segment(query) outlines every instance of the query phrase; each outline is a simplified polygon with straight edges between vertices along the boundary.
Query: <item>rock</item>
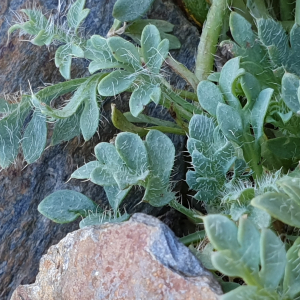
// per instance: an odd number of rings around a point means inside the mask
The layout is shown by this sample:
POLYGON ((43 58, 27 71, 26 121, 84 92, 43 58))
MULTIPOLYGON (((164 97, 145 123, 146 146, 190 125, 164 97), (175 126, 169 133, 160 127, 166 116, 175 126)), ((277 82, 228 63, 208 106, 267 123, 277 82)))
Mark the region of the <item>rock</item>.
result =
MULTIPOLYGON (((34 282, 37 271, 38 261, 51 245, 55 244, 68 233, 78 228, 77 222, 62 225, 53 223, 38 213, 37 208, 42 199, 57 190, 64 189, 69 189, 81 192, 95 201, 103 207, 108 207, 104 191, 101 187, 89 182, 81 182, 77 180, 68 180, 77 167, 93 159, 93 150, 95 145, 103 141, 109 141, 117 132, 110 120, 110 102, 104 104, 102 121, 99 130, 100 137, 96 136, 91 140, 81 145, 82 141, 76 139, 47 149, 36 163, 25 166, 21 153, 14 165, 7 169, 0 172, 0 300, 6 300, 10 298, 12 291, 20 284, 28 284, 34 282)), ((28 79, 34 91, 46 83, 56 83, 63 80, 54 64, 53 60, 56 47, 37 47, 28 42, 20 41, 17 33, 13 35, 7 45, 7 30, 13 21, 15 12, 19 12, 23 8, 32 8, 33 4, 32 0, 5 0, 0 2, 0 93, 12 93, 22 90, 29 93, 28 79)), ((183 46, 179 51, 173 51, 172 55, 191 69, 194 65, 194 54, 199 38, 199 32, 185 18, 181 12, 171 1, 157 0, 149 17, 167 20, 175 24, 174 34, 178 36, 183 46)), ((86 29, 86 36, 96 33, 105 36, 113 22, 111 12, 115 1, 99 0, 86 0, 86 6, 91 9, 91 13, 83 25, 86 29)), ((140 201, 141 190, 133 190, 126 203, 128 212, 141 211, 157 216, 163 211, 159 208, 154 208, 146 204, 135 205, 140 201)), ((172 136, 172 139, 176 145, 178 162, 175 169, 177 174, 174 180, 181 180, 185 174, 185 167, 181 152, 185 146, 185 137, 172 136)), ((71 1, 47 0, 36 0, 35 5, 49 14, 57 15, 57 4, 61 4, 61 13, 64 13, 71 1)), ((72 78, 79 77, 87 75, 86 67, 87 63, 81 60, 75 60, 72 66, 72 78)), ((125 97, 118 97, 114 100, 119 110, 128 111, 128 104, 125 97)), ((177 77, 171 77, 172 82, 178 83, 178 87, 184 87, 185 83, 177 77)), ((150 107, 148 112, 157 116, 161 110, 150 107)))
POLYGON ((174 300, 196 299, 201 300, 216 299, 222 292, 218 283, 185 246, 179 242, 171 230, 164 224, 155 218, 138 212, 127 222, 119 224, 107 224, 89 227, 70 233, 56 245, 52 246, 40 261, 40 269, 34 284, 19 286, 13 294, 11 300, 93 300, 99 299, 174 300))

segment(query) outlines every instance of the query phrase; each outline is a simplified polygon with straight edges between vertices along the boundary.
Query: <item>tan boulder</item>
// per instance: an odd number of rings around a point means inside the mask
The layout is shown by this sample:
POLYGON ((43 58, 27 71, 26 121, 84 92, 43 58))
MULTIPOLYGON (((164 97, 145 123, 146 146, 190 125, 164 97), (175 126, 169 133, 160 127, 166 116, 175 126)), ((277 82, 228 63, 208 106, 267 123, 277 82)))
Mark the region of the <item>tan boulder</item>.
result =
POLYGON ((109 224, 89 227, 70 233, 56 245, 52 246, 40 261, 40 269, 34 284, 19 286, 13 294, 11 300, 96 300, 100 299, 173 300, 185 299, 196 300, 217 299, 222 292, 220 286, 209 272, 203 268, 199 262, 187 248, 179 242, 171 230, 156 218, 142 214, 135 214, 129 221, 119 224, 109 224))

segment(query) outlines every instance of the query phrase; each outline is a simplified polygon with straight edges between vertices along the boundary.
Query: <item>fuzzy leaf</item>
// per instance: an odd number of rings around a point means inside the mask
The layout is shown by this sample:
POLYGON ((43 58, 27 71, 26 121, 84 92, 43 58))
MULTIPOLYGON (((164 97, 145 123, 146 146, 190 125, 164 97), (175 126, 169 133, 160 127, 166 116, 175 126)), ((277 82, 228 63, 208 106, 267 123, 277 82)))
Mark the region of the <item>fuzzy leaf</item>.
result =
POLYGON ((127 90, 132 84, 136 78, 136 75, 124 70, 116 70, 118 71, 114 71, 101 80, 98 86, 98 91, 100 95, 105 96, 114 96, 118 94, 127 90))
POLYGON ((22 147, 24 155, 24 159, 29 163, 32 163, 38 159, 41 155, 44 150, 46 144, 47 138, 47 130, 46 117, 39 112, 35 111, 31 120, 25 130, 22 143, 22 147))
POLYGON ((238 111, 234 108, 230 106, 225 104, 219 103, 217 109, 217 118, 219 126, 223 133, 228 139, 237 143, 237 144, 241 144, 243 140, 243 123, 240 115, 238 111))
POLYGON ((3 168, 7 168, 14 161, 17 156, 19 148, 19 142, 21 138, 21 131, 23 124, 31 109, 29 100, 23 97, 22 102, 18 105, 16 109, 12 111, 9 115, 0 120, 0 166, 3 168))
POLYGON ((292 159, 295 161, 299 159, 300 157, 300 138, 294 137, 278 137, 280 138, 271 139, 266 142, 266 145, 268 149, 278 157, 282 159, 292 159))
POLYGON ((112 208, 114 212, 116 212, 120 205, 131 189, 132 187, 122 190, 119 189, 118 185, 112 185, 110 186, 105 186, 104 189, 110 205, 112 208))
POLYGON ((296 299, 298 295, 299 297, 300 292, 300 288, 299 284, 300 274, 299 264, 300 254, 300 238, 298 237, 291 248, 287 251, 287 256, 286 254, 287 261, 284 278, 283 285, 284 294, 286 295, 291 299, 296 299))
POLYGON ((225 103, 221 92, 218 86, 211 82, 206 80, 200 82, 197 88, 197 93, 198 99, 200 104, 203 108, 205 110, 211 115, 215 117, 216 117, 216 113, 217 107, 219 103, 225 103))
POLYGON ((171 171, 173 167, 175 156, 175 148, 172 142, 169 137, 159 131, 155 130, 150 130, 146 137, 145 145, 147 150, 150 171, 154 176, 159 177, 161 181, 164 185, 169 184, 169 178, 171 174, 171 171))
POLYGON ((68 11, 67 16, 67 20, 69 27, 73 28, 75 31, 76 32, 78 28, 85 18, 86 18, 90 11, 89 9, 83 9, 85 4, 85 0, 76 0, 78 1, 74 2, 68 11))
POLYGON ((297 113, 300 109, 300 105, 297 93, 300 85, 300 82, 299 77, 290 73, 285 73, 282 79, 282 91, 281 89, 282 94, 282 98, 287 106, 294 112, 297 113))
POLYGON ((252 110, 251 119, 252 127, 254 132, 256 143, 258 144, 261 137, 262 137, 263 133, 263 129, 264 121, 271 98, 273 94, 274 90, 270 89, 265 89, 261 91, 257 98, 252 110))
POLYGON ((113 55, 119 62, 124 63, 130 65, 132 65, 135 70, 137 70, 141 68, 141 66, 139 54, 137 49, 133 44, 126 40, 120 37, 112 37, 107 40, 107 41, 109 48, 110 48, 113 55))
POLYGON ((48 218, 57 223, 68 223, 75 220, 80 216, 87 216, 89 212, 97 211, 97 205, 91 200, 87 197, 82 194, 75 191, 69 190, 61 190, 53 193, 48 196, 39 204, 38 208, 39 212, 48 218))
POLYGON ((112 170, 109 170, 107 166, 100 165, 91 172, 91 181, 96 184, 102 186, 109 186, 116 185, 117 183, 111 171, 112 170))
POLYGON ((80 128, 85 141, 87 141, 93 137, 99 125, 99 109, 97 101, 96 91, 98 83, 98 80, 94 80, 89 86, 88 95, 85 96, 89 98, 84 99, 84 108, 80 118, 80 128))
POLYGON ((219 86, 222 93, 227 101, 228 104, 233 108, 237 109, 241 108, 241 105, 239 101, 236 97, 233 92, 233 84, 237 79, 239 77, 245 73, 245 70, 239 68, 240 60, 239 56, 230 60, 226 63, 222 69, 220 76, 219 82, 219 86))
POLYGON ((286 263, 286 255, 285 246, 283 242, 277 236, 274 232, 269 229, 263 229, 261 233, 260 253, 261 263, 261 269, 259 273, 260 278, 262 285, 266 288, 271 289, 276 289, 281 280, 283 276, 286 263))
POLYGON ((138 135, 133 133, 125 132, 121 132, 117 137, 115 141, 115 145, 116 149, 120 156, 124 161, 129 169, 133 171, 137 174, 144 174, 148 169, 148 161, 147 150, 144 143, 138 135))
POLYGON ((55 124, 55 125, 51 141, 51 145, 56 145, 64 141, 68 141, 75 137, 80 135, 80 116, 82 112, 82 105, 73 115, 67 118, 62 119, 58 119, 55 124))
POLYGON ((71 79, 70 78, 70 74, 71 68, 72 55, 71 57, 72 49, 68 46, 70 45, 62 45, 56 50, 55 57, 55 63, 56 67, 58 67, 62 76, 67 80, 71 79))
POLYGON ((82 179, 90 179, 92 171, 99 166, 100 166, 100 163, 97 161, 93 161, 86 163, 86 164, 79 168, 71 174, 71 178, 82 179))
POLYGON ((113 17, 123 22, 127 22, 135 20, 139 18, 147 12, 152 4, 154 0, 146 0, 142 1, 136 0, 117 0, 117 1, 114 6, 113 11, 113 17))

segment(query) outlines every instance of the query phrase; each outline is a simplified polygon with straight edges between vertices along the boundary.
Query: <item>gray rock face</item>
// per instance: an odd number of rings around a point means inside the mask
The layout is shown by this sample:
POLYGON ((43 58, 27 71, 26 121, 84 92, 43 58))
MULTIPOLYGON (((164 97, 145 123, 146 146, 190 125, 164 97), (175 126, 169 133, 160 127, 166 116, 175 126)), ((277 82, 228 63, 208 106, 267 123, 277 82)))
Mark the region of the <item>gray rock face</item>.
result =
MULTIPOLYGON (((99 131, 100 137, 96 135, 92 140, 83 144, 76 138, 68 143, 61 144, 47 149, 37 163, 25 166, 21 153, 15 164, 8 169, 0 171, 0 300, 7 300, 18 285, 32 283, 38 271, 38 261, 51 245, 55 244, 68 233, 78 228, 78 223, 62 225, 53 223, 38 213, 37 207, 41 200, 56 190, 69 189, 81 192, 104 207, 108 205, 102 188, 89 182, 81 182, 77 180, 68 181, 72 172, 79 166, 93 159, 93 147, 101 141, 109 141, 117 131, 110 122, 110 103, 106 103, 103 108, 103 116, 99 131)), ((21 90, 29 92, 28 79, 33 89, 44 86, 44 83, 56 83, 64 80, 53 63, 55 47, 37 47, 28 42, 20 41, 18 35, 14 34, 7 45, 7 30, 12 22, 16 12, 23 8, 32 8, 32 0, 1 0, 0 5, 0 93, 13 93, 21 90)), ((167 20, 176 25, 174 34, 179 38, 183 45, 181 49, 172 53, 174 57, 192 69, 194 65, 194 54, 199 38, 198 30, 190 25, 176 6, 170 1, 158 0, 148 17, 167 20)), ((112 24, 113 20, 111 13, 115 1, 103 0, 86 0, 86 6, 91 9, 91 13, 83 25, 86 29, 85 34, 88 36, 95 33, 105 36, 112 24)), ((137 210, 157 216, 161 210, 144 204, 134 207, 139 201, 139 191, 132 191, 127 202, 127 211, 132 212, 137 210)), ((66 10, 71 1, 45 0, 38 0, 35 5, 48 13, 57 14, 57 5, 61 3, 61 12, 66 10)), ((175 181, 184 177, 184 167, 181 152, 184 148, 185 142, 184 137, 172 137, 177 149, 178 158, 175 181)), ((72 78, 86 76, 86 61, 76 60, 72 66, 72 78)), ((128 112, 128 104, 125 96, 111 100, 116 103, 118 109, 128 112)), ((155 115, 162 114, 160 108, 149 107, 149 113, 155 115)), ((183 88, 185 83, 172 76, 171 81, 178 83, 179 87, 183 88)))
POLYGON ((129 300, 216 300, 222 291, 218 283, 211 273, 204 269, 202 265, 184 245, 179 242, 172 231, 164 224, 154 217, 140 213, 134 215, 129 221, 119 224, 105 224, 101 226, 88 227, 69 234, 56 245, 52 246, 41 259, 39 273, 34 284, 19 286, 14 292, 11 300, 27 299, 34 300, 94 300, 98 299, 129 300))

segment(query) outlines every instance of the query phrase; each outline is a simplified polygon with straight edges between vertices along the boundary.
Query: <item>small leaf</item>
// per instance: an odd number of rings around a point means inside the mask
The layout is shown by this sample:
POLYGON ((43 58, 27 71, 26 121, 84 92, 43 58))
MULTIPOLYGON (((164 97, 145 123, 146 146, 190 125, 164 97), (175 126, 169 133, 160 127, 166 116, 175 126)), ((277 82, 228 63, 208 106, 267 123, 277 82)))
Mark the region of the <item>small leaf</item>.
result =
POLYGON ((120 156, 124 161, 129 169, 133 171, 137 174, 144 174, 148 169, 148 161, 147 150, 144 143, 140 137, 136 134, 131 133, 127 132, 123 132, 118 134, 115 141, 115 145, 116 149, 120 156))
POLYGON ((82 194, 75 191, 69 190, 61 190, 53 193, 48 196, 39 204, 38 208, 39 212, 48 218, 57 223, 68 223, 73 221, 80 216, 87 216, 89 213, 97 210, 97 205, 91 200, 87 197, 82 194))
POLYGON ((221 92, 218 86, 211 82, 206 80, 200 82, 197 88, 197 93, 198 99, 200 104, 203 108, 205 110, 211 115, 215 117, 216 117, 216 113, 217 107, 219 103, 225 103, 221 92))
POLYGON ((114 185, 110 186, 105 186, 104 188, 108 201, 114 212, 116 212, 119 207, 124 199, 127 195, 131 189, 132 187, 122 190, 119 189, 118 185, 114 185))
POLYGON ((283 193, 272 192, 268 192, 256 197, 251 201, 251 205, 264 210, 268 212, 271 216, 281 221, 286 224, 296 227, 300 228, 300 210, 299 199, 294 199, 283 193))
POLYGON ((145 145, 147 150, 149 165, 150 170, 153 175, 160 178, 164 185, 169 184, 169 178, 174 164, 175 154, 175 148, 172 142, 169 137, 159 131, 155 130, 150 130, 146 137, 145 145))
POLYGON ((117 0, 117 1, 114 6, 112 16, 120 21, 125 22, 133 21, 139 18, 147 12, 152 4, 154 0, 146 0, 142 1, 138 0, 117 0))
POLYGON ((219 126, 223 133, 228 139, 237 143, 237 144, 241 144, 243 140, 243 123, 240 115, 238 111, 234 108, 225 104, 219 103, 217 109, 217 118, 219 126))
POLYGON ((97 161, 93 161, 86 163, 86 164, 79 168, 71 174, 71 178, 82 179, 90 179, 92 171, 99 166, 100 166, 100 163, 97 161))
POLYGON ((299 281, 300 275, 299 263, 300 255, 300 238, 298 237, 291 248, 287 251, 287 255, 286 256, 287 262, 285 270, 285 274, 284 278, 283 285, 284 294, 290 298, 291 299, 296 299, 298 295, 299 297, 300 291, 299 281))
POLYGON ((276 138, 268 140, 267 139, 266 145, 269 150, 273 153, 280 158, 285 159, 292 159, 295 161, 299 159, 300 157, 300 138, 294 137, 278 137, 280 138, 276 138))
POLYGON ((55 125, 51 141, 51 145, 56 145, 64 141, 68 141, 74 138, 75 137, 80 135, 80 116, 82 112, 82 105, 73 115, 67 118, 62 119, 58 119, 55 123, 55 125))
POLYGON ((21 138, 21 131, 23 124, 31 109, 29 99, 23 97, 20 105, 7 116, 0 120, 0 166, 3 168, 7 168, 14 161, 17 156, 19 148, 19 142, 21 138))
POLYGON ((80 128, 85 141, 87 141, 93 137, 99 125, 99 109, 97 101, 96 91, 98 83, 98 80, 94 80, 89 86, 89 90, 87 91, 88 95, 85 97, 89 97, 84 100, 84 108, 80 118, 80 128))
POLYGON ((108 169, 109 167, 101 165, 100 165, 91 172, 91 181, 96 184, 102 186, 109 186, 116 185, 117 183, 111 171, 111 170, 108 169))
POLYGON ((283 242, 277 236, 274 232, 269 229, 263 229, 261 233, 260 253, 261 261, 261 269, 259 273, 262 285, 266 288, 271 289, 276 289, 281 280, 283 276, 286 263, 286 255, 285 246, 283 242))
POLYGON ((265 89, 261 91, 256 100, 252 109, 251 120, 252 126, 255 136, 256 143, 258 144, 261 137, 262 137, 263 133, 263 129, 264 121, 267 111, 270 102, 273 94, 274 90, 269 88, 270 89, 265 89))
POLYGON ((100 82, 98 86, 98 91, 100 95, 105 96, 114 96, 118 94, 127 90, 132 84, 136 78, 136 75, 124 70, 118 70, 112 72, 103 79, 100 82))
POLYGON ((299 89, 300 83, 299 77, 293 74, 289 73, 285 73, 282 79, 282 98, 287 106, 294 112, 297 113, 300 109, 300 104, 297 93, 298 89, 299 89))
POLYGON ((90 11, 89 9, 83 9, 85 4, 85 0, 76 0, 78 1, 74 2, 68 11, 67 15, 67 19, 69 27, 74 28, 75 32, 76 32, 78 28, 84 19, 86 18, 90 11))
POLYGON ((22 147, 24 155, 24 159, 29 163, 35 162, 41 155, 44 150, 46 144, 47 138, 47 132, 46 117, 39 112, 35 111, 31 120, 25 130, 22 143, 22 147))
POLYGON ((71 63, 72 59, 71 52, 72 49, 68 46, 70 45, 62 45, 56 50, 55 57, 55 63, 56 67, 58 67, 62 76, 67 80, 71 79, 70 78, 71 63))
POLYGON ((113 55, 119 62, 127 64, 132 65, 135 70, 137 70, 141 68, 141 66, 139 54, 137 49, 133 44, 126 40, 120 37, 112 37, 107 40, 107 41, 109 48, 110 48, 113 55))

